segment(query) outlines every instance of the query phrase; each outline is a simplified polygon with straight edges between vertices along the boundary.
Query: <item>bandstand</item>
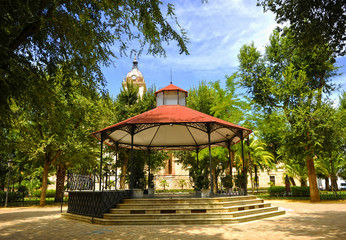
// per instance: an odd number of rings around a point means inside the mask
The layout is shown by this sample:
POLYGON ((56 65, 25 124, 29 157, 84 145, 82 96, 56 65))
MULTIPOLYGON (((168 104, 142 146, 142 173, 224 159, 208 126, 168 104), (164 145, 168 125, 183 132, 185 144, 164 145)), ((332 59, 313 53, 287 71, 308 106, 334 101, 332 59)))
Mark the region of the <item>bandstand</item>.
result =
MULTIPOLYGON (((211 116, 186 107, 186 100, 188 92, 174 85, 170 84, 156 92, 156 108, 95 132, 92 134, 101 142, 100 170, 99 177, 100 181, 98 190, 93 186, 93 190, 85 191, 69 191, 68 213, 64 215, 66 216, 83 220, 91 217, 93 221, 104 224, 111 224, 99 219, 115 217, 106 214, 114 212, 130 216, 143 219, 139 224, 151 224, 142 216, 153 214, 159 219, 166 214, 173 214, 176 218, 187 213, 185 224, 192 224, 195 217, 200 216, 205 220, 205 216, 217 215, 211 218, 225 217, 231 211, 257 211, 257 213, 270 212, 263 215, 264 217, 277 215, 283 213, 276 209, 272 209, 254 196, 247 196, 246 187, 246 174, 244 174, 244 195, 237 198, 222 198, 213 194, 213 176, 210 169, 210 198, 202 200, 192 198, 188 200, 140 199, 135 200, 134 189, 134 150, 147 150, 150 163, 150 152, 157 150, 185 150, 198 151, 205 148, 209 148, 209 169, 213 168, 211 154, 213 146, 223 146, 230 150, 230 146, 240 142, 242 149, 242 158, 244 162, 243 139, 253 132, 248 129, 211 116), (129 190, 104 191, 101 187, 103 156, 103 144, 114 147, 116 151, 120 148, 130 148, 130 179, 129 190), (115 205, 126 209, 113 210, 115 205), (157 206, 153 209, 144 208, 145 206, 157 206), (123 206, 121 202, 128 203, 123 206), (245 205, 240 207, 236 205, 245 205), (150 203, 147 201, 155 201, 150 203)), ((131 222, 112 219, 114 224, 131 224, 131 222)), ((179 224, 177 220, 172 220, 169 224, 179 224)), ((152 224, 160 224, 160 221, 152 221, 152 224)), ((250 220, 255 218, 251 214, 250 220)), ((243 172, 245 172, 244 166, 243 162, 243 172)), ((200 223, 209 223, 204 221, 200 223)), ((233 218, 230 222, 234 222, 233 218)))

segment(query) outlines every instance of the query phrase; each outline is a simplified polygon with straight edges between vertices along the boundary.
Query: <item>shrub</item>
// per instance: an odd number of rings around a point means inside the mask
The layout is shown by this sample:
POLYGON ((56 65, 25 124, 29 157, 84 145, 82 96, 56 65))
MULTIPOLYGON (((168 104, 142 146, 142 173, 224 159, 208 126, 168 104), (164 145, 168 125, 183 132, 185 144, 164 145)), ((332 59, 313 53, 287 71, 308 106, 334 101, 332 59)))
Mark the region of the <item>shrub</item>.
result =
POLYGON ((269 196, 284 196, 284 194, 286 190, 284 186, 272 186, 268 189, 268 193, 271 195, 269 196))
MULTIPOLYGON (((238 172, 238 173, 235 178, 235 186, 239 188, 244 188, 245 182, 245 174, 243 173, 238 172)), ((246 178, 247 180, 247 176, 246 174, 246 178)))
MULTIPOLYGON (((56 190, 47 190, 46 193, 46 198, 50 198, 55 197, 56 190)), ((38 190, 33 192, 33 197, 35 197, 40 198, 41 196, 41 190, 38 190)))
MULTIPOLYGON (((21 201, 22 201, 23 197, 23 194, 20 192, 9 192, 8 195, 8 202, 21 201)), ((5 202, 6 196, 6 192, 4 191, 0 191, 0 202, 5 202)))
POLYGON ((309 197, 310 195, 310 191, 309 187, 302 187, 296 186, 292 186, 291 188, 292 196, 295 197, 309 197))
POLYGON ((28 195, 28 190, 26 186, 22 185, 20 185, 19 187, 18 185, 17 191, 22 194, 23 198, 24 197, 28 195))
POLYGON ((223 180, 221 180, 224 187, 227 188, 231 188, 233 187, 232 176, 230 175, 226 175, 226 176, 221 179, 223 180))

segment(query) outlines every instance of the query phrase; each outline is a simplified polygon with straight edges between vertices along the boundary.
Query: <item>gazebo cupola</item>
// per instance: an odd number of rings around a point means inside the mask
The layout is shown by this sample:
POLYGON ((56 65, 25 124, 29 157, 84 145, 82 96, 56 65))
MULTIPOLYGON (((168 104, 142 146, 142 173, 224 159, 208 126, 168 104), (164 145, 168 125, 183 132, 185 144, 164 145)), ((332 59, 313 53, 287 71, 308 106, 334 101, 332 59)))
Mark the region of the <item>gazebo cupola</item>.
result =
POLYGON ((177 105, 186 106, 186 97, 188 96, 188 92, 172 84, 169 85, 159 90, 155 93, 156 97, 156 104, 158 108, 158 106, 167 105, 177 105))

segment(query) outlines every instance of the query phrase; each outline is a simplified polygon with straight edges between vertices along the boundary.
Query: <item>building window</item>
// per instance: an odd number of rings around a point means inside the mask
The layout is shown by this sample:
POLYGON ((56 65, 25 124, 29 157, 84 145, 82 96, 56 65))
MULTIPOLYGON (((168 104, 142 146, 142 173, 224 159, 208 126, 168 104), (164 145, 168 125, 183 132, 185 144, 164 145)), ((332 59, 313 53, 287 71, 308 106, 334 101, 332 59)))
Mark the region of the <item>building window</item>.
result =
POLYGON ((275 184, 275 176, 270 176, 270 181, 274 186, 275 184))

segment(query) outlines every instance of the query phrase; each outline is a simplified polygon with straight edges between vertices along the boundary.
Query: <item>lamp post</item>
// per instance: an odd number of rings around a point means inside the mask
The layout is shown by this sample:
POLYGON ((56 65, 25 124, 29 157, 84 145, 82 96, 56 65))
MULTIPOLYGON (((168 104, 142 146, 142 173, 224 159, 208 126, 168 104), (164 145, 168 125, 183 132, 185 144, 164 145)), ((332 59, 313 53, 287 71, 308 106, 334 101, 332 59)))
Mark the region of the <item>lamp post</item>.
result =
POLYGON ((7 207, 8 201, 9 184, 10 180, 10 173, 12 169, 13 164, 13 160, 11 159, 9 159, 8 164, 9 171, 8 172, 7 190, 6 193, 5 203, 4 207, 7 207))

